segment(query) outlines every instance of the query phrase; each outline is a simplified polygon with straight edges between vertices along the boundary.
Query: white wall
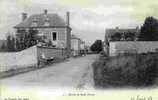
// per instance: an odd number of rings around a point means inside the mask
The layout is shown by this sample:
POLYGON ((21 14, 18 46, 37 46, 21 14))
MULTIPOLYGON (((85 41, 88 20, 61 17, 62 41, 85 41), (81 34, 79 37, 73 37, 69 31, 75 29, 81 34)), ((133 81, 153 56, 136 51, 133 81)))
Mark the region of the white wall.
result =
POLYGON ((129 52, 133 53, 131 52, 135 53, 133 52, 142 53, 151 52, 155 52, 155 49, 158 49, 158 42, 150 41, 149 42, 145 41, 119 41, 115 42, 110 42, 110 48, 109 46, 110 53, 109 51, 110 56, 115 56, 119 54, 120 53, 129 52))
POLYGON ((20 52, 10 53, 0 53, 0 72, 5 71, 12 69, 18 69, 16 68, 26 67, 34 65, 38 64, 37 63, 37 50, 36 46, 34 46, 32 47, 27 49, 20 52))
POLYGON ((71 39, 71 49, 75 50, 79 50, 80 49, 79 46, 79 40, 77 39, 71 39))
POLYGON ((51 40, 54 44, 55 45, 58 47, 60 47, 60 42, 62 42, 64 46, 64 49, 67 45, 66 42, 67 44, 67 40, 66 36, 67 38, 66 28, 39 28, 38 30, 41 35, 42 33, 46 36, 48 40, 51 40), (52 40, 52 32, 56 32, 57 34, 57 40, 55 41, 52 40))
POLYGON ((80 40, 78 39, 71 39, 71 49, 73 50, 72 53, 73 56, 78 56, 79 55, 80 47, 80 40))

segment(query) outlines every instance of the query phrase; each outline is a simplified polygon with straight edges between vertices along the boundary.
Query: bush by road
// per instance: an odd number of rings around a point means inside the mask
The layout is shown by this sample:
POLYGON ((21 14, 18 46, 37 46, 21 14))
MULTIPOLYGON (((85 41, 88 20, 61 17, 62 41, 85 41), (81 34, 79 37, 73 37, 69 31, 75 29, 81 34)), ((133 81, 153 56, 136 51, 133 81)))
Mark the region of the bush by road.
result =
POLYGON ((154 84, 155 84, 156 79, 158 76, 158 54, 153 54, 147 53, 149 54, 140 54, 121 56, 112 57, 108 57, 100 56, 100 58, 96 60, 93 64, 94 80, 96 88, 97 87, 117 87, 126 86, 139 87, 150 86, 154 84))

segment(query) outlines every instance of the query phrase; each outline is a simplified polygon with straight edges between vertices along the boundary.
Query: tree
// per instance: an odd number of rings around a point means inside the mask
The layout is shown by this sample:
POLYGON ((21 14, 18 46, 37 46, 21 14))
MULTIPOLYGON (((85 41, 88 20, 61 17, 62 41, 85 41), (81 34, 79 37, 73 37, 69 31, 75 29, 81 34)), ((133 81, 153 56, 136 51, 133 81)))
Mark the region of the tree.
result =
POLYGON ((129 31, 125 33, 124 36, 125 40, 128 41, 134 41, 135 39, 135 34, 137 34, 133 32, 129 32, 129 31))
POLYGON ((9 34, 7 37, 7 50, 10 51, 11 51, 11 36, 9 34))
POLYGON ((20 49, 20 44, 18 39, 16 38, 15 42, 16 40, 16 49, 14 50, 19 51, 20 49))
POLYGON ((111 40, 114 41, 120 41, 122 37, 122 34, 118 32, 115 33, 115 34, 111 36, 111 40))
POLYGON ((6 46, 4 42, 1 47, 1 51, 6 51, 6 46))
POLYGON ((156 19, 153 17, 147 17, 145 20, 145 21, 142 27, 141 28, 139 37, 138 35, 138 40, 141 41, 158 41, 158 23, 157 19, 156 19))
POLYGON ((90 49, 93 51, 98 53, 103 50, 103 47, 102 40, 97 40, 91 45, 90 49))
POLYGON ((12 35, 8 35, 7 38, 7 46, 6 44, 7 48, 7 51, 15 51, 15 39, 12 35))
POLYGON ((16 38, 12 37, 11 42, 11 51, 15 51, 15 39, 16 38))
POLYGON ((20 51, 30 47, 37 44, 37 35, 38 31, 33 29, 29 29, 29 31, 28 32, 24 30, 19 30, 17 31, 18 33, 16 37, 17 38, 16 41, 16 47, 17 51, 20 51))
POLYGON ((30 29, 29 32, 29 38, 28 36, 29 40, 28 38, 29 42, 30 40, 29 47, 37 44, 37 35, 38 31, 36 30, 30 29))

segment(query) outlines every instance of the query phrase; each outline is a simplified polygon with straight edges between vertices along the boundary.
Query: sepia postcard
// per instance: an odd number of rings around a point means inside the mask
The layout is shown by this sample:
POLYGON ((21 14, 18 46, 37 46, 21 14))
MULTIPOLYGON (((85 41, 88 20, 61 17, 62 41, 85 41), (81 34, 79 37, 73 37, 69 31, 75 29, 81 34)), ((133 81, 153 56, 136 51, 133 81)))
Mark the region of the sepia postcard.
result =
POLYGON ((0 100, 158 100, 158 1, 154 0, 0 0, 0 79, 0 100))

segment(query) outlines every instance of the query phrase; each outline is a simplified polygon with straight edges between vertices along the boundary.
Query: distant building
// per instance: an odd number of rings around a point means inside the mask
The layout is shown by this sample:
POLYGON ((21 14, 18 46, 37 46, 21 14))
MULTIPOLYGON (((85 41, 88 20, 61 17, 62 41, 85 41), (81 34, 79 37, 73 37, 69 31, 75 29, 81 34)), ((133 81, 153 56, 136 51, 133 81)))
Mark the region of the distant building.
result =
POLYGON ((81 42, 80 38, 79 38, 76 36, 72 34, 71 39, 71 43, 72 55, 75 56, 79 56, 80 55, 80 51, 81 47, 80 49, 81 42))
POLYGON ((118 33, 122 34, 120 36, 122 37, 118 40, 116 41, 124 41, 123 40, 127 41, 128 40, 128 36, 126 39, 126 36, 125 38, 126 34, 131 33, 133 34, 133 38, 132 36, 130 37, 134 39, 129 41, 133 41, 136 40, 138 35, 139 35, 139 30, 140 32, 139 27, 133 28, 129 29, 131 28, 127 29, 129 28, 122 29, 117 27, 113 29, 106 29, 105 34, 105 40, 108 41, 115 41, 117 40, 113 40, 113 38, 112 37, 116 35, 118 33))
POLYGON ((85 42, 76 36, 72 34, 71 39, 71 46, 72 54, 73 56, 77 56, 85 54, 87 49, 88 49, 86 46, 85 42))
POLYGON ((19 34, 28 33, 28 32, 30 29, 35 30, 37 31, 38 35, 42 35, 46 37, 46 39, 54 45, 55 45, 56 48, 65 48, 67 51, 67 55, 70 56, 71 50, 71 29, 69 19, 69 12, 66 13, 66 21, 59 16, 59 15, 52 13, 48 13, 47 9, 46 11, 45 9, 44 12, 40 14, 34 14, 28 17, 27 14, 28 13, 22 13, 22 21, 14 27, 16 30, 17 34, 19 34))
POLYGON ((109 43, 112 41, 137 41, 137 40, 140 30, 138 27, 129 29, 128 28, 126 29, 122 29, 117 27, 113 29, 106 29, 105 34, 104 46, 104 50, 108 55, 109 53, 109 43))
POLYGON ((86 53, 86 46, 85 42, 81 40, 80 49, 81 47, 80 52, 80 54, 83 55, 87 54, 86 53))

